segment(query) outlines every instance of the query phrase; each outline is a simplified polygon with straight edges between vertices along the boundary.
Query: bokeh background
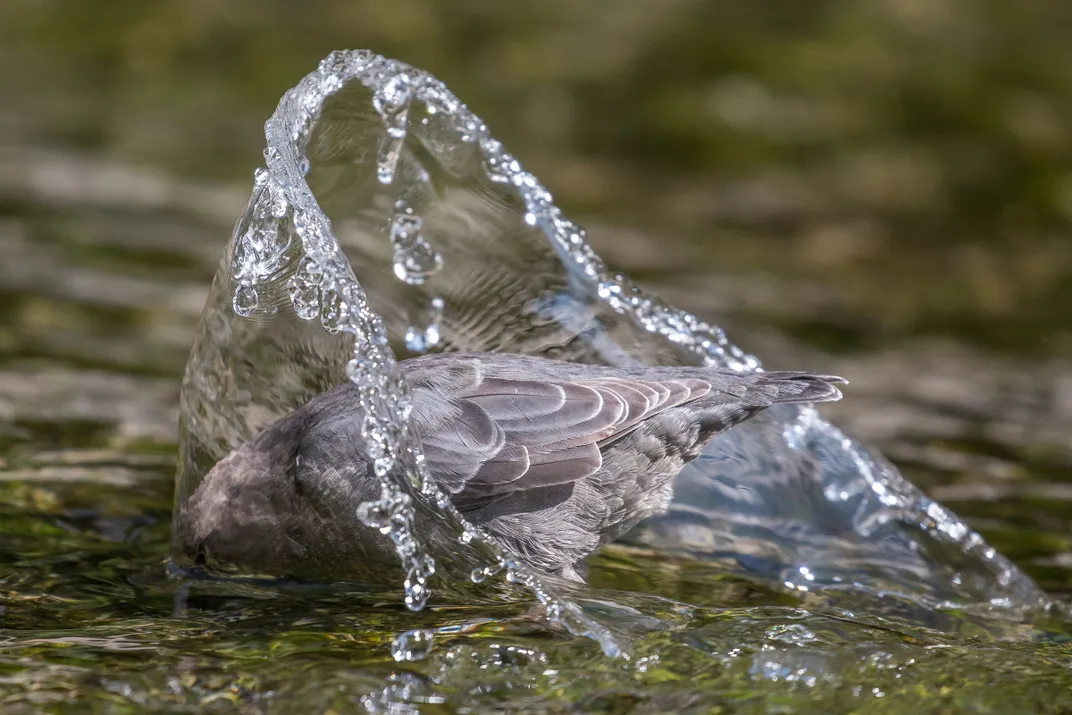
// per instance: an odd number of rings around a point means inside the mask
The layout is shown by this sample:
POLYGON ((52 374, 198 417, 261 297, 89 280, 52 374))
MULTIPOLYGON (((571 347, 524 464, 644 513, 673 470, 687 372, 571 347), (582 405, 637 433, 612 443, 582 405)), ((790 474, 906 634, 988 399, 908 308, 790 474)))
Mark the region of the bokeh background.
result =
POLYGON ((953 508, 1053 593, 1072 592, 1072 4, 1062 0, 769 0, 512 0, 306 0, 6 0, 0 8, 0 497, 5 569, 17 576, 26 548, 44 549, 54 571, 66 552, 118 540, 165 552, 176 442, 178 382, 208 285, 261 160, 262 126, 281 95, 332 49, 364 47, 427 69, 447 83, 549 188, 607 261, 672 302, 728 329, 730 338, 774 367, 823 369, 851 378, 848 399, 826 411, 835 421, 888 454, 913 481, 953 508))

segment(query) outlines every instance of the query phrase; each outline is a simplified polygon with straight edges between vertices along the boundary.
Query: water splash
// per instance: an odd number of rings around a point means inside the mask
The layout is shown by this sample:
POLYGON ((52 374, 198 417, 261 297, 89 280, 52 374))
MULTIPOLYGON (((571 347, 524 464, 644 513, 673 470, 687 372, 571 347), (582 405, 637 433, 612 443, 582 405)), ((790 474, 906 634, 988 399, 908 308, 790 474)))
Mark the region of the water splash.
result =
MULTIPOLYGON (((423 237, 424 218, 398 178, 413 165, 405 150, 407 140, 417 141, 448 171, 464 166, 474 151, 485 179, 512 192, 521 205, 524 224, 544 234, 568 271, 573 285, 646 333, 656 336, 710 364, 742 371, 762 369, 759 361, 729 342, 723 331, 642 292, 624 276, 611 274, 586 241, 584 231, 562 214, 549 191, 489 134, 487 126, 438 81, 424 72, 367 52, 334 52, 285 96, 266 126, 265 169, 258 170, 243 232, 236 233, 231 267, 235 282, 232 306, 241 317, 262 309, 259 288, 284 278, 294 315, 309 322, 317 318, 330 335, 346 334, 353 338, 345 374, 357 386, 367 416, 362 435, 381 486, 379 497, 363 505, 355 516, 388 536, 406 571, 406 604, 419 610, 427 600, 436 564, 418 539, 414 524, 416 509, 424 505, 439 510, 438 518, 455 526, 470 556, 487 565, 473 569, 469 579, 478 583, 502 572, 508 581, 528 588, 545 605, 548 616, 576 634, 592 637, 611 655, 625 654, 610 630, 573 603, 559 597, 539 577, 502 552, 488 536, 465 520, 427 475, 418 437, 409 423, 410 398, 388 345, 387 332, 342 251, 332 226, 307 183, 306 146, 328 98, 355 81, 367 87, 384 128, 377 156, 375 180, 393 191, 389 221, 395 276, 409 285, 420 286, 438 275, 445 261, 423 237), (293 234, 279 228, 288 220, 293 234), (297 236, 300 246, 291 246, 290 235, 297 236)), ((1020 604, 1044 599, 1034 584, 948 511, 918 493, 893 467, 841 433, 808 406, 777 411, 781 450, 807 450, 844 494, 873 494, 889 514, 916 515, 921 537, 952 547, 989 576, 984 593, 1020 604)), ((432 301, 434 315, 425 329, 412 328, 412 346, 427 349, 439 342, 441 306, 432 301)), ((815 574, 809 563, 798 567, 791 584, 813 583, 801 574, 815 574)), ((414 173, 420 189, 430 178, 420 165, 414 173)))
POLYGON ((236 313, 244 317, 250 317, 259 308, 259 295, 255 284, 268 280, 286 267, 285 255, 290 243, 289 238, 279 231, 279 222, 287 215, 288 205, 280 187, 272 182, 266 169, 260 168, 254 172, 254 196, 251 200, 254 220, 248 227, 246 232, 235 244, 235 254, 233 258, 235 285, 233 297, 233 306, 236 313))
MULTIPOLYGON (((587 284, 592 292, 611 309, 634 320, 640 327, 698 355, 707 364, 743 371, 762 370, 760 361, 729 342, 723 330, 642 292, 624 276, 610 274, 605 265, 586 242, 584 230, 569 220, 554 203, 550 192, 492 137, 483 121, 470 111, 441 83, 428 74, 382 58, 346 53, 334 56, 338 62, 343 56, 389 67, 382 75, 391 78, 373 90, 376 106, 397 106, 399 97, 422 102, 442 120, 449 117, 460 141, 478 145, 484 171, 491 182, 512 186, 525 206, 524 221, 546 235, 578 280, 587 284)), ((981 537, 948 510, 924 496, 901 476, 893 465, 876 456, 826 421, 809 405, 784 409, 788 448, 797 435, 806 434, 811 451, 824 454, 824 470, 852 469, 852 474, 829 480, 854 484, 874 495, 888 513, 916 515, 923 538, 950 547, 976 562, 987 573, 988 590, 1007 590, 1017 603, 1046 601, 1043 593, 1008 560, 986 545, 981 537)))
MULTIPOLYGON (((413 525, 413 498, 431 498, 486 554, 491 563, 503 563, 511 581, 530 589, 547 608, 549 615, 574 633, 595 638, 610 656, 623 653, 612 634, 573 604, 560 602, 533 572, 501 554, 496 543, 466 521, 432 483, 424 469, 419 439, 408 422, 409 391, 398 372, 382 321, 372 308, 335 241, 330 222, 319 208, 304 179, 304 146, 327 97, 355 79, 373 89, 372 103, 386 125, 377 163, 377 177, 381 184, 393 183, 399 165, 411 103, 417 98, 453 123, 461 121, 463 142, 485 137, 486 130, 445 87, 427 74, 367 52, 335 52, 321 63, 320 68, 283 97, 278 110, 266 124, 268 178, 254 207, 255 224, 262 213, 259 202, 273 201, 270 215, 293 213, 295 231, 301 240, 304 256, 288 285, 296 314, 306 319, 330 314, 330 330, 352 333, 356 341, 346 375, 358 386, 367 417, 363 435, 369 454, 378 454, 373 469, 381 481, 381 497, 361 509, 358 517, 389 535, 406 570, 406 603, 412 609, 422 609, 430 593, 426 580, 434 573, 434 559, 419 545, 413 525), (325 295, 338 296, 336 304, 346 306, 345 315, 325 305, 325 295), (285 206, 275 206, 282 195, 285 206)), ((421 219, 401 196, 396 201, 390 236, 396 252, 396 275, 410 284, 420 284, 439 269, 443 261, 421 236, 421 219)), ((263 270, 253 270, 253 283, 263 276, 263 270)))

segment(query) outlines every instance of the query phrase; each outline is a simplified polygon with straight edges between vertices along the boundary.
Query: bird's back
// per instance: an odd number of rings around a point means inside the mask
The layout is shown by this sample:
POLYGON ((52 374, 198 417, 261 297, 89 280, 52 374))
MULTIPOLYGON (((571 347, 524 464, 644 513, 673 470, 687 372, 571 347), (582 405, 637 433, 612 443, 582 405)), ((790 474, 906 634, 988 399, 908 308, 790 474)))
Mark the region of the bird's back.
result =
POLYGON ((801 373, 766 373, 744 374, 706 368, 672 367, 610 368, 504 354, 440 354, 404 361, 401 366, 414 394, 414 416, 432 475, 450 492, 459 508, 533 565, 550 572, 569 574, 580 560, 642 520, 668 508, 673 478, 716 434, 774 404, 827 401, 839 398, 839 378, 801 373))

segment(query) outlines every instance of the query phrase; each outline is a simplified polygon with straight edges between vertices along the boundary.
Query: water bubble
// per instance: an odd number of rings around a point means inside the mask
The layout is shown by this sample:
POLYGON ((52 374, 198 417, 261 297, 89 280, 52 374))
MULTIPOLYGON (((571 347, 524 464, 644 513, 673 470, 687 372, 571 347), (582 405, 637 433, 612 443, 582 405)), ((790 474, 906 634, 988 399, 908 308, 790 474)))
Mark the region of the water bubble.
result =
POLYGON ((303 176, 308 175, 311 168, 311 163, 307 157, 303 157, 299 163, 299 170, 303 176))
POLYGON ((395 211, 390 230, 390 239, 394 248, 393 266, 395 275, 401 280, 412 285, 420 285, 442 268, 443 262, 441 255, 432 248, 422 235, 422 220, 405 201, 399 200, 395 206, 395 211))
POLYGON ((233 299, 233 308, 235 313, 243 317, 249 317, 257 309, 259 302, 259 297, 257 291, 252 285, 246 284, 240 284, 236 289, 233 299))

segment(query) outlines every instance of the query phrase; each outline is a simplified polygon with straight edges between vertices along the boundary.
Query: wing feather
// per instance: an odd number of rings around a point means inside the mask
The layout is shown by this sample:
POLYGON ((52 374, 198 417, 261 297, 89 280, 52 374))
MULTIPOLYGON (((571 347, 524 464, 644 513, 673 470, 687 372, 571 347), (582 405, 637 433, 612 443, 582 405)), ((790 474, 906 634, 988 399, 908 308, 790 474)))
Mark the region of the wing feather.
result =
POLYGON ((428 466, 450 492, 464 496, 466 502, 489 500, 524 490, 568 484, 596 473, 602 466, 601 446, 624 435, 653 414, 707 394, 711 385, 701 380, 680 379, 652 380, 617 376, 575 380, 547 378, 537 374, 522 378, 485 375, 480 365, 466 364, 453 369, 475 371, 473 375, 431 377, 414 381, 414 407, 420 418, 422 441, 428 466), (457 392, 433 388, 444 384, 465 386, 457 392))
POLYGON ((521 356, 456 354, 426 357, 400 362, 412 389, 414 422, 421 436, 428 465, 440 485, 453 495, 456 503, 480 507, 506 498, 519 499, 531 492, 560 492, 601 469, 603 451, 658 413, 704 399, 700 416, 710 434, 718 431, 773 403, 823 401, 840 398, 837 378, 796 373, 764 373, 741 375, 700 368, 604 369, 521 356))

